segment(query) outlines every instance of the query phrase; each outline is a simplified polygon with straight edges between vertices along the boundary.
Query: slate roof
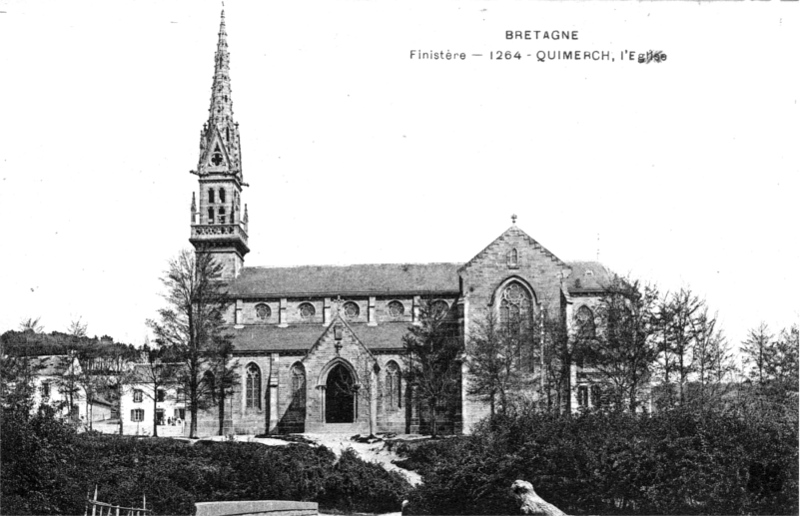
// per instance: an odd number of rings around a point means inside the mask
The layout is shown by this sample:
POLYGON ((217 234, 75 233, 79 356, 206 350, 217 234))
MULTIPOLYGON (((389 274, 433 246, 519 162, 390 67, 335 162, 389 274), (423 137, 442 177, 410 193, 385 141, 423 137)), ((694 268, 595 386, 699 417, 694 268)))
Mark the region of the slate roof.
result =
POLYGON ((462 263, 431 263, 427 264, 369 264, 342 266, 250 267, 243 269, 238 277, 229 287, 229 295, 244 297, 296 297, 329 295, 341 295, 346 296, 394 294, 458 293, 459 289, 458 269, 462 263))
POLYGON ((36 356, 32 357, 35 374, 39 376, 60 376, 68 367, 67 355, 48 355, 46 356, 36 356))
POLYGON ((579 261, 567 263, 573 269, 566 281, 567 290, 570 294, 599 293, 604 291, 605 287, 609 285, 613 278, 613 273, 606 268, 603 264, 593 261, 579 261))
MULTIPOLYGON (((326 330, 327 327, 320 324, 296 324, 283 328, 273 325, 248 325, 240 329, 232 328, 228 329, 234 336, 234 342, 238 353, 253 351, 298 351, 305 352, 313 346, 326 330)), ((354 333, 368 349, 373 350, 399 349, 403 347, 403 338, 412 322, 404 321, 402 322, 383 322, 375 326, 370 326, 365 323, 347 323, 354 333)))

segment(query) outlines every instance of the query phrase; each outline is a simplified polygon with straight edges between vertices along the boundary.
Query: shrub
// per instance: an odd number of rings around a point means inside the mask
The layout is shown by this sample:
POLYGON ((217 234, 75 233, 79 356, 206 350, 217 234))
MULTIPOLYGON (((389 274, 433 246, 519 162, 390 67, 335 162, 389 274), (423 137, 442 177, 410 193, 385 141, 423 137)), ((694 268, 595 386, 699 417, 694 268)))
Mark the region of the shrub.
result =
POLYGON ((317 501, 325 509, 341 512, 376 512, 397 511, 410 486, 400 475, 387 472, 378 465, 361 461, 352 451, 344 453, 338 461, 330 449, 299 444, 271 448, 258 443, 216 442, 195 445, 163 438, 140 438, 92 433, 79 434, 45 412, 29 418, 25 412, 5 412, 2 425, 2 514, 30 514, 84 514, 86 494, 98 487, 98 499, 116 505, 141 507, 143 493, 147 498, 147 506, 158 515, 192 515, 195 501, 277 500, 317 501))
POLYGON ((418 514, 495 514, 516 512, 507 489, 516 478, 531 481, 540 496, 571 514, 798 514, 798 422, 748 421, 732 415, 670 411, 650 417, 641 415, 590 413, 565 417, 530 412, 485 422, 473 436, 447 442, 429 442, 411 450, 409 460, 423 466, 423 482, 411 493, 409 511, 418 514))

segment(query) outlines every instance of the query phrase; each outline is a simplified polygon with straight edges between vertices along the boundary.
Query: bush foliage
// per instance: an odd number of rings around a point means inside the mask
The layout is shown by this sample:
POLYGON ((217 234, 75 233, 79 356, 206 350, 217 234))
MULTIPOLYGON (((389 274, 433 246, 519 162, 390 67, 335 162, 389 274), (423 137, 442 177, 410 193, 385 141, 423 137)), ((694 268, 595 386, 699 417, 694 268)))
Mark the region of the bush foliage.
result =
POLYGON ((56 420, 50 412, 44 410, 33 416, 17 411, 4 411, 2 423, 2 480, 2 515, 84 514, 86 494, 97 485, 99 489, 98 499, 114 504, 139 507, 145 493, 148 507, 158 515, 190 515, 194 513, 194 503, 207 501, 276 500, 317 501, 322 509, 344 512, 385 512, 398 510, 410 487, 402 477, 359 459, 352 451, 343 453, 339 461, 330 449, 300 444, 272 447, 256 443, 230 442, 200 442, 194 445, 169 439, 125 437, 95 433, 78 434, 66 424, 56 420))
POLYGON ((763 515, 798 515, 798 428, 797 421, 751 421, 733 415, 676 410, 650 416, 621 413, 586 413, 568 418, 529 411, 519 415, 494 418, 471 436, 399 447, 398 452, 410 456, 403 466, 419 468, 425 482, 411 492, 408 513, 436 515, 454 514, 493 515, 518 513, 508 488, 516 478, 530 481, 539 495, 569 514, 646 515, 758 514, 763 515))

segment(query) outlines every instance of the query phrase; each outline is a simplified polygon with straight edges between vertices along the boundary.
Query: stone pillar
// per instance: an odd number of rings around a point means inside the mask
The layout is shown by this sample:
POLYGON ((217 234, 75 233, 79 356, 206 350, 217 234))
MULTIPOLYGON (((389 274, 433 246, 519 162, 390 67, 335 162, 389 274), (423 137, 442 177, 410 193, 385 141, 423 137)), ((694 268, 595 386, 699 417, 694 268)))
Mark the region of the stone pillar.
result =
POLYGON ((268 433, 275 433, 277 430, 279 419, 279 409, 278 398, 279 394, 278 390, 279 382, 279 372, 280 362, 278 353, 271 354, 271 359, 269 383, 269 424, 268 433))
POLYGON ((331 298, 329 297, 324 298, 323 311, 323 326, 330 324, 331 320, 331 298))
POLYGON ((376 311, 376 300, 375 296, 370 296, 368 303, 368 315, 367 313, 368 321, 368 326, 377 326, 376 311))
POLYGON ((377 424, 378 395, 378 389, 377 374, 374 368, 371 368, 371 372, 369 381, 370 383, 370 425, 373 433, 378 433, 377 424))
POLYGON ((279 321, 278 327, 288 327, 287 318, 287 298, 281 298, 279 304, 279 313, 278 317, 279 321))

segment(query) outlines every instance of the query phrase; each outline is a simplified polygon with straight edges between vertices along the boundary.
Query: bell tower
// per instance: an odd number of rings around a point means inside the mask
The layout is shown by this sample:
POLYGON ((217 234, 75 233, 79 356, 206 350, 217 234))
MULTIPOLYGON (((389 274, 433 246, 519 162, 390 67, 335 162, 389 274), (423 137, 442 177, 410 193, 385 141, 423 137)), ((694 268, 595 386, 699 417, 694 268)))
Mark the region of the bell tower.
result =
POLYGON ((223 276, 227 280, 236 278, 243 266, 244 256, 249 252, 247 230, 248 222, 247 205, 242 214, 241 199, 242 188, 248 185, 243 182, 239 129, 233 118, 227 37, 223 9, 219 30, 209 116, 200 133, 200 149, 197 170, 189 171, 198 176, 199 188, 199 200, 193 192, 191 210, 191 243, 197 251, 214 253, 217 260, 224 265, 223 276))

